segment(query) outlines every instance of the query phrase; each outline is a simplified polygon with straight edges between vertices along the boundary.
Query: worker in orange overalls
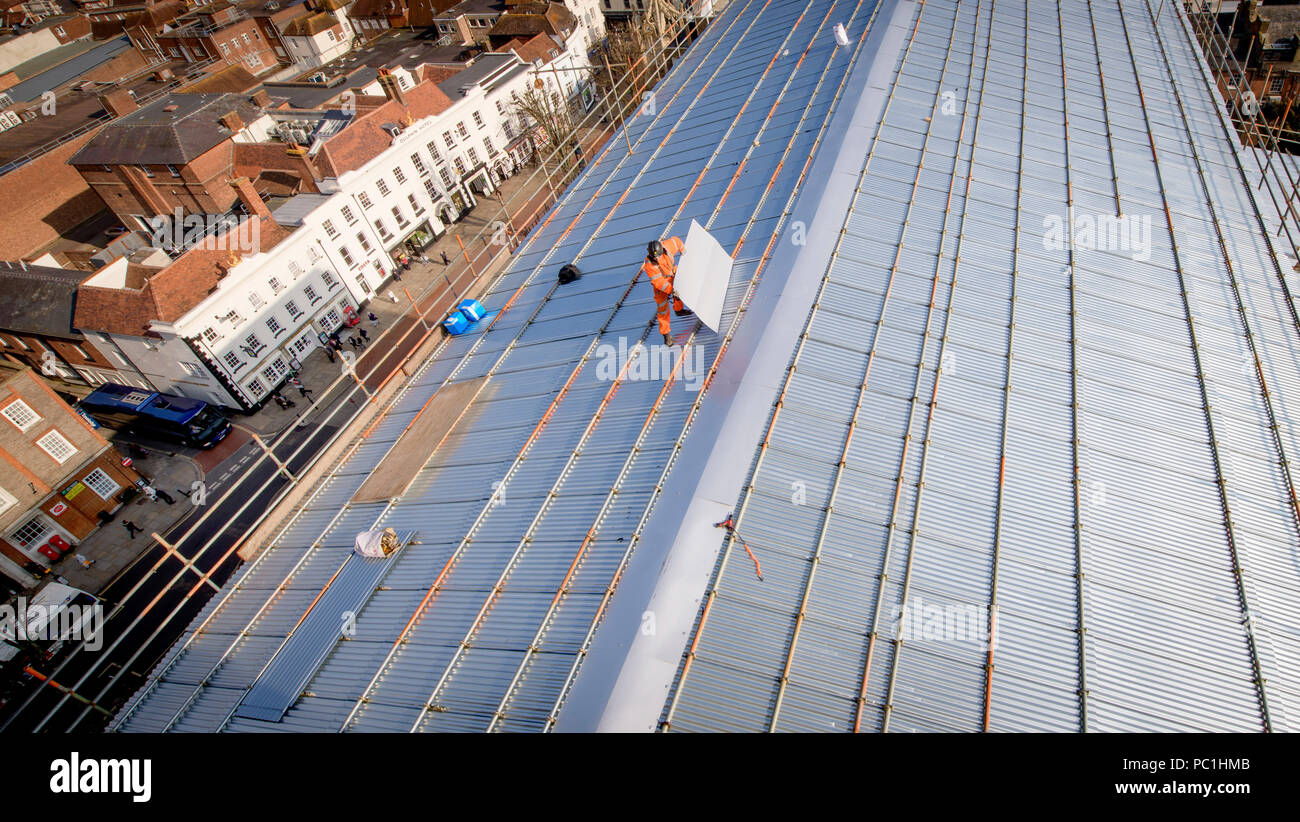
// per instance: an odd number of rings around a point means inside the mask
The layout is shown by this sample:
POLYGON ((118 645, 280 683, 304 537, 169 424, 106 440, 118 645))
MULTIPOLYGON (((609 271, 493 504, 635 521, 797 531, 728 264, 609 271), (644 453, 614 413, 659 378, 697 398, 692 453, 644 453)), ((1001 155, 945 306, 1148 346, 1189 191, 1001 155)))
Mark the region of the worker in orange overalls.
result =
POLYGON ((663 337, 665 345, 672 346, 670 319, 668 312, 670 299, 677 317, 690 313, 674 292, 674 282, 676 267, 673 256, 681 254, 684 250, 684 243, 679 237, 671 237, 662 242, 656 240, 648 243, 646 260, 642 269, 649 279, 654 294, 659 329, 663 337))

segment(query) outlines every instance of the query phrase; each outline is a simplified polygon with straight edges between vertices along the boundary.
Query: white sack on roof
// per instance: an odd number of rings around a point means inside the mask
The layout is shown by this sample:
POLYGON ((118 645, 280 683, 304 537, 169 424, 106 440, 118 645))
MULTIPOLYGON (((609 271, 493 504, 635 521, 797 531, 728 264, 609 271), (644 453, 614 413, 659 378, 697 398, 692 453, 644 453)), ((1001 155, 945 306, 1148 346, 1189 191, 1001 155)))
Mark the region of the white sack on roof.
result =
POLYGON ((389 529, 360 532, 355 539, 355 552, 361 556, 370 557, 385 557, 389 555, 397 548, 398 542, 396 533, 393 529, 389 529))

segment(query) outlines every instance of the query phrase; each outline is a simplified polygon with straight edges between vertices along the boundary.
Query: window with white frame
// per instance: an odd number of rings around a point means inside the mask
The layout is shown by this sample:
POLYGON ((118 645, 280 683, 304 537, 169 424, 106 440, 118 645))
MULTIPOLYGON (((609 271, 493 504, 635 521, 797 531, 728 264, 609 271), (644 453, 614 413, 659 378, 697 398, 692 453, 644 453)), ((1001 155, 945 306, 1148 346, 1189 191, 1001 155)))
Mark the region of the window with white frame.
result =
POLYGON ((467 153, 471 166, 477 166, 480 162, 475 148, 471 147, 467 149, 467 153))
POLYGON ((283 330, 281 325, 276 317, 272 316, 267 318, 265 322, 268 329, 273 335, 278 335, 283 330))
POLYGON ((372 249, 370 243, 364 232, 358 232, 356 236, 364 252, 368 252, 372 249))
POLYGON ((472 117, 475 124, 478 128, 485 128, 485 123, 479 111, 475 110, 472 114, 472 117))
POLYGON ((97 468, 83 479, 83 483, 104 500, 109 500, 120 489, 120 485, 113 480, 108 474, 101 469, 97 468))
POLYGON ((233 371, 237 371, 242 366, 242 362, 236 352, 229 352, 224 355, 224 361, 229 368, 233 371))
POLYGON ((330 309, 324 316, 322 320, 322 324, 327 330, 331 330, 341 324, 341 320, 336 309, 330 309))
POLYGON ((403 228, 407 226, 409 221, 404 215, 399 206, 395 205, 392 208, 392 212, 396 219, 399 228, 403 228))
POLYGON ((265 300, 255 291, 249 291, 248 298, 250 303, 254 310, 258 310, 265 304, 265 300))
POLYGON ((13 532, 11 540, 21 546, 40 542, 49 530, 43 517, 38 515, 34 516, 13 532))
POLYGON ((371 200, 366 192, 360 192, 358 195, 358 199, 363 208, 368 209, 372 207, 372 202, 371 200))
POLYGON ((443 159, 434 141, 430 141, 427 145, 428 150, 434 162, 439 163, 443 162, 443 159))
POLYGON ((271 277, 269 280, 269 284, 274 294, 280 293, 284 287, 281 281, 275 277, 271 277))
POLYGON ((399 167, 395 167, 393 170, 394 175, 398 184, 406 183, 406 176, 403 170, 399 167))
POLYGON ((339 253, 346 265, 350 268, 355 266, 355 260, 348 247, 345 245, 339 247, 339 253))
POLYGON ((507 140, 512 140, 514 137, 513 128, 508 120, 503 122, 502 127, 507 140))
POLYGON ((418 153, 414 153, 409 156, 418 175, 425 176, 428 172, 426 166, 418 153))
POLYGON ((461 121, 457 123, 457 130, 459 134, 462 138, 469 138, 469 132, 464 122, 461 121))
POLYGON ((303 312, 297 305, 295 301, 288 301, 285 305, 286 310, 288 311, 292 319, 296 320, 303 312))
POLYGON ((345 205, 341 209, 341 214, 349 225, 355 224, 357 218, 350 206, 345 205))
POLYGON ((423 214, 425 210, 414 193, 408 195, 408 199, 415 214, 418 215, 423 214))
POLYGON ((37 440, 37 445, 59 463, 65 462, 78 451, 58 430, 52 430, 37 440))
POLYGON ((375 226, 379 233, 382 239, 387 240, 391 238, 391 233, 381 219, 376 218, 374 221, 375 226))
POLYGON ((306 286, 304 289, 304 293, 311 303, 313 304, 319 300, 317 293, 312 286, 306 286))
POLYGON ((323 271, 321 276, 324 283, 328 290, 332 290, 338 284, 332 273, 328 271, 323 271))
POLYGON ((260 397, 266 390, 260 379, 254 378, 249 382, 248 387, 251 394, 255 397, 260 397))
POLYGON ((0 515, 4 514, 8 510, 17 503, 17 499, 2 488, 0 488, 0 515))
POLYGON ((180 366, 187 376, 196 377, 202 375, 202 369, 198 364, 191 361, 181 361, 180 366))
POLYGON ((20 399, 16 399, 4 407, 0 413, 20 430, 25 432, 41 419, 32 408, 24 401, 20 399))
POLYGON ((463 175, 466 171, 466 167, 464 162, 460 155, 456 155, 453 159, 453 161, 458 173, 463 175))
POLYGON ((445 186, 449 189, 453 187, 453 179, 447 169, 444 167, 439 169, 440 178, 441 178, 445 186))
POLYGON ((384 178, 379 178, 376 185, 379 192, 382 196, 388 196, 390 193, 390 189, 384 178))
POLYGON ((442 133, 445 145, 450 149, 454 148, 456 145, 451 131, 446 131, 442 133))
POLYGON ((488 136, 484 136, 483 141, 484 146, 489 156, 494 156, 498 153, 488 136))
POLYGON ((338 231, 331 220, 323 220, 322 226, 331 240, 338 236, 338 231))
POLYGON ((432 179, 424 180, 424 185, 427 192, 431 199, 435 201, 439 199, 441 195, 432 179))

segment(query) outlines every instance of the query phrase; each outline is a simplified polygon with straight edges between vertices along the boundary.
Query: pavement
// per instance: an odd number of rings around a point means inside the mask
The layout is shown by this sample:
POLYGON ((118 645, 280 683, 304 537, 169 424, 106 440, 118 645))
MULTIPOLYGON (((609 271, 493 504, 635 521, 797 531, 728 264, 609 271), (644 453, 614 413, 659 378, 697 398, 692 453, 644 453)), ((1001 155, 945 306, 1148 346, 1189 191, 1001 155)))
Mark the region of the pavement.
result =
POLYGON ((151 533, 165 534, 195 510, 188 497, 194 482, 204 477, 196 461, 182 455, 152 450, 146 458, 135 458, 135 467, 144 476, 152 480, 155 487, 171 496, 175 502, 168 504, 160 497, 158 501, 151 501, 142 494, 118 510, 113 521, 100 526, 52 567, 51 578, 61 577, 74 587, 98 593, 134 561, 153 541, 151 533), (131 521, 140 529, 132 538, 123 521, 131 521), (77 558, 78 553, 95 562, 86 568, 77 558))

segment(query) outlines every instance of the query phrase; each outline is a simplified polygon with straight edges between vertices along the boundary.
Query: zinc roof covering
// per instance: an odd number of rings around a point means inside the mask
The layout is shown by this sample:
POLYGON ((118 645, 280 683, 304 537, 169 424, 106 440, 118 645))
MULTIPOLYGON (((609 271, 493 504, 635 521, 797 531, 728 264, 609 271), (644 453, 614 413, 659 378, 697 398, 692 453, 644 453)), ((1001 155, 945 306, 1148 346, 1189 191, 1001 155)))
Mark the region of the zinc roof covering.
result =
POLYGON ((607 668, 631 670, 650 647, 670 676, 620 694, 651 726, 666 730, 1099 731, 1291 729, 1300 704, 1300 573, 1292 457, 1300 446, 1286 403, 1300 388, 1300 326, 1215 91, 1178 4, 1133 0, 884 0, 880 3, 733 1, 655 91, 655 106, 609 142, 483 300, 501 312, 485 331, 451 339, 420 370, 379 426, 325 481, 279 536, 213 600, 115 720, 117 730, 561 731, 585 684, 607 668), (710 416, 728 400, 729 383, 700 390, 608 369, 599 346, 655 340, 649 287, 632 278, 648 236, 683 232, 692 218, 707 227, 736 260, 720 337, 673 319, 687 363, 779 372, 764 400, 741 410, 760 432, 738 453, 735 488, 698 470, 710 416), (228 716, 364 529, 389 526, 418 534, 280 723, 228 716), (438 386, 488 375, 488 385, 400 500, 345 504, 438 386), (852 172, 844 206, 797 252, 785 241, 806 199, 824 196, 814 175, 821 151, 852 172), (774 289, 808 297, 785 317, 793 342, 775 353, 747 341, 774 335, 744 321, 774 289), (735 513, 735 537, 709 523, 659 544, 667 516, 702 496, 735 513), (644 598, 685 611, 689 630, 644 631, 644 598), (844 116, 873 94, 882 100, 861 141, 844 116), (668 576, 681 552, 706 560, 697 579, 668 576), (871 29, 902 20, 898 48, 881 48, 871 29), (573 260, 585 277, 561 288, 554 272, 573 260), (833 23, 844 23, 851 46, 835 48, 833 23))
POLYGON ((928 2, 919 15, 843 227, 749 481, 736 501, 736 529, 763 562, 761 584, 738 543, 724 546, 667 699, 660 706, 659 728, 677 731, 1224 731, 1295 730, 1300 704, 1300 574, 1292 460, 1300 447, 1287 403, 1300 389, 1297 320, 1238 162, 1239 143, 1224 119, 1179 4, 1143 2, 928 2), (1101 236, 1119 213, 1134 222, 1128 239, 1101 236), (1051 221, 1072 219, 1075 236, 1053 241, 1051 221))
MULTIPOLYGON (((647 239, 685 231, 693 218, 709 229, 737 260, 722 323, 733 326, 829 123, 858 52, 836 48, 829 21, 832 10, 857 38, 874 16, 874 3, 744 1, 716 19, 655 90, 655 102, 608 142, 482 300, 501 312, 485 331, 452 338, 419 371, 381 422, 294 515, 289 525, 214 598, 113 723, 117 730, 337 731, 549 730, 635 541, 636 528, 652 507, 698 401, 705 396, 693 353, 675 381, 610 377, 605 346, 633 350, 638 340, 657 341, 652 292, 637 276, 647 239), (354 635, 338 644, 279 723, 231 715, 234 706, 340 563, 357 531, 388 526, 417 535, 358 614, 354 635), (430 397, 441 386, 487 375, 489 383, 401 499, 375 503, 346 503, 430 397), (566 262, 577 262, 584 278, 558 287, 555 272, 566 262)), ((717 359, 723 339, 680 318, 674 324, 680 350, 698 351, 702 369, 717 359)))

